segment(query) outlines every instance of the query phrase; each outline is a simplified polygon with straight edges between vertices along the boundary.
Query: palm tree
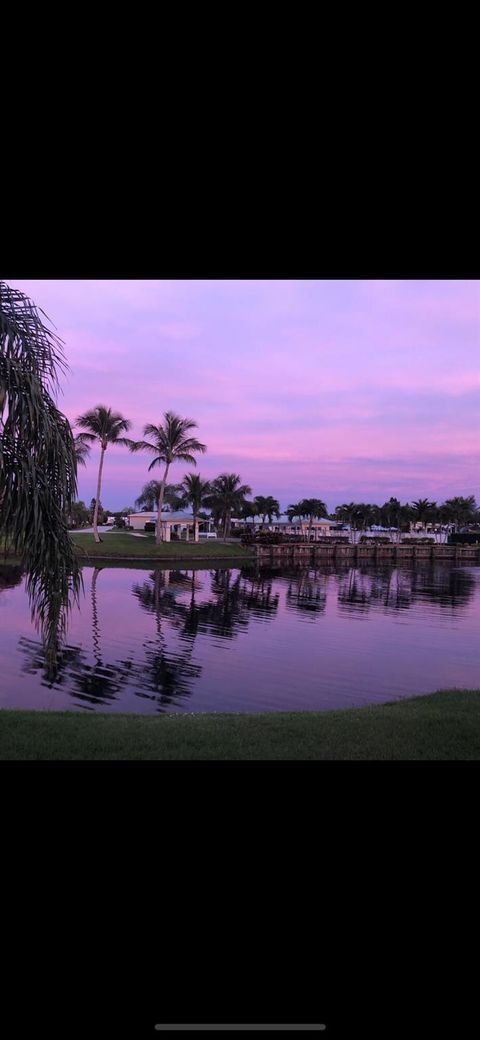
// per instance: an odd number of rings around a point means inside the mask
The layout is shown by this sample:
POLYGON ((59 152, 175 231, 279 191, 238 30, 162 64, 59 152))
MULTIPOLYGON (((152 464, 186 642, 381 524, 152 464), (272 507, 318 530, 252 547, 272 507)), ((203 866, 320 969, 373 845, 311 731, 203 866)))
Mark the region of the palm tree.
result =
POLYGON ((55 399, 59 385, 58 372, 66 369, 62 341, 50 330, 42 319, 42 313, 27 296, 0 281, 0 531, 12 544, 27 571, 27 592, 49 654, 55 657, 59 633, 64 630, 72 592, 77 598, 81 583, 80 572, 75 551, 68 535, 67 518, 76 495, 77 469, 73 434, 68 419, 56 408, 55 399))
POLYGON ((302 515, 300 507, 300 503, 292 503, 287 508, 286 513, 291 523, 296 517, 301 518, 302 515))
MULTIPOLYGON (((156 480, 151 480, 144 485, 139 496, 135 501, 135 506, 143 511, 155 511, 160 493, 160 482, 156 480)), ((174 510, 182 508, 184 501, 182 493, 183 489, 181 484, 166 484, 164 491, 164 501, 174 510)))
POLYGON ((156 545, 160 544, 163 539, 163 532, 161 520, 165 489, 168 473, 171 465, 176 462, 182 461, 197 465, 193 453, 206 453, 206 446, 193 437, 189 436, 189 431, 198 426, 194 420, 187 418, 182 418, 172 412, 165 412, 163 425, 147 424, 144 428, 144 437, 152 437, 151 441, 140 441, 129 445, 132 451, 146 450, 153 453, 155 457, 148 468, 149 473, 154 466, 164 462, 165 468, 160 485, 157 505, 158 513, 156 527, 156 545))
POLYGON ((120 435, 129 430, 131 426, 131 422, 123 417, 120 413, 112 412, 111 408, 104 405, 98 405, 92 410, 85 413, 77 418, 75 425, 83 429, 81 435, 85 443, 99 441, 101 449, 93 523, 94 538, 97 543, 101 541, 98 531, 98 516, 104 459, 104 455, 109 443, 130 446, 132 441, 120 435))
POLYGON ((454 522, 456 532, 461 525, 462 526, 472 523, 475 517, 477 507, 475 497, 476 496, 472 495, 467 497, 457 496, 445 501, 442 509, 445 515, 454 522))
POLYGON ((80 433, 74 437, 74 446, 77 465, 86 466, 86 461, 90 454, 91 448, 91 444, 89 444, 84 433, 80 433))
POLYGON ((434 511, 436 508, 436 502, 430 502, 427 498, 418 500, 412 502, 411 508, 413 516, 412 517, 414 523, 418 522, 425 526, 426 521, 430 520, 434 511))
POLYGON ((190 504, 192 508, 194 523, 195 541, 198 541, 197 517, 204 504, 206 504, 211 491, 210 483, 206 480, 202 480, 199 474, 192 473, 185 476, 181 486, 184 491, 184 500, 186 504, 190 504))
POLYGON ((327 508, 325 504, 322 500, 314 499, 304 499, 298 504, 298 508, 300 511, 300 515, 308 517, 309 521, 309 539, 311 536, 311 532, 314 518, 318 519, 325 516, 327 512, 327 508))
POLYGON ((383 524, 388 527, 398 527, 400 520, 400 514, 402 507, 400 501, 394 497, 390 497, 390 499, 381 506, 379 511, 381 520, 383 524))
POLYGON ((255 535, 255 517, 259 515, 259 510, 257 502, 255 498, 253 501, 245 501, 245 502, 240 511, 240 517, 243 519, 247 519, 251 517, 253 522, 253 531, 255 535))
POLYGON ((356 527, 359 516, 358 504, 352 502, 348 503, 345 503, 340 506, 337 506, 335 511, 338 519, 349 524, 351 531, 351 540, 355 542, 355 535, 356 527))
POLYGON ((211 483, 211 493, 208 499, 208 503, 221 518, 223 523, 223 538, 229 537, 230 531, 231 514, 240 512, 244 506, 246 497, 252 493, 252 489, 246 485, 241 485, 240 475, 223 473, 211 483))
POLYGON ((265 524, 267 513, 267 500, 265 496, 255 496, 254 501, 257 507, 258 513, 262 518, 262 529, 265 524))
POLYGON ((265 503, 267 515, 271 525, 274 515, 278 519, 281 514, 280 505, 278 501, 271 496, 267 496, 265 503))
POLYGON ((262 517, 262 526, 264 526, 267 516, 271 524, 273 515, 280 516, 280 507, 278 501, 271 496, 266 497, 264 496, 256 496, 254 500, 258 508, 258 512, 262 517))

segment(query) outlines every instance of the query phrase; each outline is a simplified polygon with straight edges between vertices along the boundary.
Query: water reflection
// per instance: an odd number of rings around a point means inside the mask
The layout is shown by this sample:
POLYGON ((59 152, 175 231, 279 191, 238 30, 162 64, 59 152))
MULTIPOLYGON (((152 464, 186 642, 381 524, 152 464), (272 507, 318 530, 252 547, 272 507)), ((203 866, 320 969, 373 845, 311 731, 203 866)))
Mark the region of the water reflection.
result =
POLYGON ((327 598, 327 588, 328 576, 318 568, 303 570, 291 576, 286 595, 288 607, 299 612, 319 613, 325 609, 327 598))
POLYGON ((248 627, 251 612, 266 618, 273 616, 278 608, 279 595, 272 592, 272 582, 264 574, 244 569, 238 572, 225 568, 209 572, 211 596, 206 600, 196 601, 196 592, 205 591, 206 582, 200 580, 194 571, 189 578, 188 573, 176 571, 151 573, 148 581, 133 586, 132 591, 144 609, 155 614, 158 626, 161 614, 168 619, 179 632, 182 639, 188 641, 200 633, 209 633, 221 638, 231 639, 248 627), (189 599, 180 599, 178 594, 189 591, 189 599))
POLYGON ((440 565, 431 564, 427 566, 407 568, 387 567, 381 571, 374 573, 366 567, 349 567, 347 572, 338 579, 338 603, 340 608, 361 613, 367 611, 372 607, 381 607, 404 610, 410 608, 418 601, 425 600, 443 607, 459 607, 468 603, 475 591, 475 578, 469 570, 453 569, 440 565))
POLYGON ((24 657, 23 670, 26 674, 42 673, 43 679, 42 685, 50 689, 65 689, 74 699, 77 705, 92 710, 96 707, 106 707, 114 701, 128 682, 128 670, 122 662, 115 666, 104 665, 97 660, 92 664, 88 653, 79 646, 64 645, 58 653, 54 676, 45 666, 45 650, 42 642, 21 636, 19 644, 24 657))
MULTIPOLYGON (((465 643, 459 643, 459 623, 476 596, 480 611, 480 569, 427 561, 415 564, 352 567, 349 563, 327 561, 316 568, 300 564, 194 571, 182 569, 145 572, 98 567, 84 572, 84 589, 80 614, 72 617, 70 637, 58 651, 54 673, 49 667, 44 645, 25 627, 16 643, 22 662, 17 682, 2 703, 15 705, 16 689, 24 689, 30 700, 21 706, 71 706, 88 710, 141 711, 204 710, 231 710, 233 693, 237 711, 259 706, 255 686, 261 686, 266 706, 287 710, 298 702, 300 689, 308 707, 314 707, 323 682, 332 697, 339 688, 362 692, 362 668, 369 669, 364 692, 371 698, 371 668, 385 668, 378 680, 383 696, 397 683, 403 667, 406 692, 421 692, 429 688, 422 679, 421 666, 431 675, 450 645, 457 678, 459 656, 475 672, 477 658, 469 627, 465 628, 465 643), (396 625, 385 644, 385 626, 375 625, 375 619, 403 619, 403 630, 396 625), (456 643, 448 644, 450 619, 454 620, 456 643), (40 703, 41 689, 52 691, 49 701, 40 703), (402 634, 407 620, 416 638, 402 634), (348 623, 355 618, 368 620, 366 627, 348 623), (368 640, 370 647, 368 665, 363 660, 368 640), (322 630, 322 641, 314 636, 322 630)), ((5 590, 20 611, 25 598, 20 567, 0 567, 0 594, 5 590)), ((0 666, 9 649, 0 632, 0 666)))
POLYGON ((46 668, 45 651, 42 642, 22 636, 18 642, 24 658, 23 672, 32 675, 43 672, 42 685, 50 689, 67 689, 77 705, 92 709, 111 705, 128 689, 134 696, 152 702, 159 711, 166 710, 191 695, 203 668, 194 659, 195 641, 199 634, 230 640, 247 629, 250 616, 266 619, 273 617, 278 609, 279 594, 273 592, 271 577, 246 569, 237 572, 224 568, 207 573, 155 570, 145 581, 131 584, 131 592, 142 611, 151 616, 153 622, 141 644, 141 652, 121 660, 104 659, 102 648, 102 623, 112 624, 100 615, 97 584, 103 568, 93 568, 90 579, 91 650, 67 644, 58 653, 54 675, 46 668), (178 648, 173 645, 176 636, 178 648))

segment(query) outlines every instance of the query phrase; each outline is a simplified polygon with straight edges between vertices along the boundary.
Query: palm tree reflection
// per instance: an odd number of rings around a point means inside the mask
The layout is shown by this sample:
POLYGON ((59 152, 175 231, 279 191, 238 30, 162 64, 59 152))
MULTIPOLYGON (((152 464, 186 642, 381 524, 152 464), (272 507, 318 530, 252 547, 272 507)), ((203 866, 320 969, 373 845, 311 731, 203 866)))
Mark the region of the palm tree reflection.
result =
POLYGON ((404 610, 421 601, 427 601, 443 608, 450 607, 455 609, 468 603, 474 594, 475 588, 475 579, 468 568, 452 568, 447 565, 429 562, 422 566, 417 563, 409 567, 405 565, 401 568, 388 566, 374 571, 366 568, 351 568, 338 582, 338 602, 340 607, 352 611, 366 612, 373 606, 396 610, 404 610))
MULTIPOLYGON (((281 588, 285 588, 285 605, 287 610, 321 623, 329 592, 336 594, 339 612, 364 617, 367 611, 394 612, 409 610, 414 604, 431 603, 441 612, 462 610, 473 597, 476 585, 472 569, 427 562, 422 566, 410 566, 377 568, 323 565, 317 568, 306 568, 301 566, 233 569, 221 568, 209 572, 188 570, 155 570, 129 587, 146 619, 138 642, 130 638, 124 621, 122 625, 126 647, 121 658, 103 648, 102 628, 100 567, 93 570, 90 583, 91 641, 86 648, 66 643, 59 649, 53 671, 49 664, 48 651, 43 641, 22 637, 19 642, 24 658, 24 671, 34 673, 42 672, 42 685, 68 693, 78 706, 90 710, 114 706, 128 695, 150 701, 151 709, 161 712, 183 704, 193 694, 202 675, 202 660, 245 632, 251 622, 270 623, 278 614, 281 588)), ((18 585, 22 577, 21 567, 0 567, 0 590, 18 585)))
POLYGON ((317 614, 325 610, 327 598, 327 589, 328 577, 319 569, 306 569, 300 568, 291 576, 286 595, 286 601, 287 607, 301 613, 307 612, 317 614))
POLYGON ((172 572, 157 570, 149 575, 149 580, 133 586, 132 591, 143 610, 155 616, 156 639, 146 639, 143 644, 145 661, 140 667, 135 663, 132 668, 131 678, 135 686, 136 695, 156 701, 158 711, 164 709, 178 702, 178 698, 182 698, 192 693, 192 682, 201 675, 201 667, 191 661, 194 642, 194 636, 185 637, 181 653, 176 653, 169 649, 165 629, 169 628, 178 629, 180 623, 176 592, 183 589, 190 584, 187 576, 180 572, 172 572))

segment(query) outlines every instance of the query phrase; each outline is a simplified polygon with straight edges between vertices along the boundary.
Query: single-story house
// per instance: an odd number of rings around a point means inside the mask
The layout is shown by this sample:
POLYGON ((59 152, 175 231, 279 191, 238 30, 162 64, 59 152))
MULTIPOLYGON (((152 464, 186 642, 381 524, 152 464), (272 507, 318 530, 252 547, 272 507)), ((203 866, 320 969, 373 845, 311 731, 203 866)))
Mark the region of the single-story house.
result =
POLYGON ((243 526, 256 531, 262 530, 267 531, 299 535, 307 538, 310 532, 312 541, 330 534, 335 527, 335 522, 324 518, 319 518, 312 521, 311 528, 309 520, 305 518, 301 520, 296 517, 292 520, 285 514, 281 514, 279 518, 274 518, 271 524, 267 522, 263 526, 261 520, 250 518, 244 520, 236 518, 232 519, 231 524, 233 530, 236 527, 243 526))
MULTIPOLYGON (((191 512, 181 511, 183 512, 163 512, 161 520, 164 531, 164 541, 170 541, 173 533, 180 539, 187 541, 191 540, 198 541, 200 537, 211 537, 214 533, 213 520, 199 520, 195 521, 191 512)), ((129 528, 138 531, 144 531, 147 522, 156 524, 158 514, 157 510, 148 512, 134 513, 125 518, 129 528)))

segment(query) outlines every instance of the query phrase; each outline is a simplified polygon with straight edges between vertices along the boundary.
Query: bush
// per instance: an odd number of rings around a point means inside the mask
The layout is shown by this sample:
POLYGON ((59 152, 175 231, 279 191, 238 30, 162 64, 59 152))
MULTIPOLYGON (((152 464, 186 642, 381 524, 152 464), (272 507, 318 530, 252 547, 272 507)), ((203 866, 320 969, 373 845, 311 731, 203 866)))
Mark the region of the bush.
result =
POLYGON ((360 538, 360 544, 370 543, 375 545, 380 544, 378 545, 387 544, 391 544, 391 539, 387 536, 378 536, 376 535, 372 536, 362 535, 360 538))
POLYGON ((113 526, 116 528, 123 529, 127 526, 125 520, 125 518, 121 517, 116 517, 113 526))
POLYGON ((480 531, 476 532, 453 533, 448 536, 448 545, 474 545, 480 543, 480 531))

